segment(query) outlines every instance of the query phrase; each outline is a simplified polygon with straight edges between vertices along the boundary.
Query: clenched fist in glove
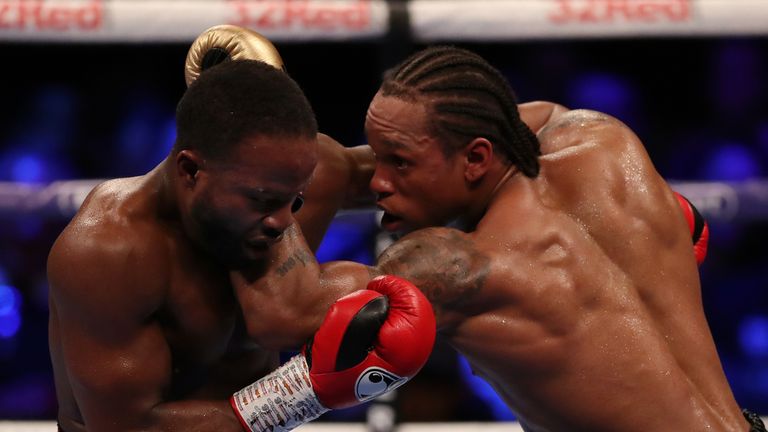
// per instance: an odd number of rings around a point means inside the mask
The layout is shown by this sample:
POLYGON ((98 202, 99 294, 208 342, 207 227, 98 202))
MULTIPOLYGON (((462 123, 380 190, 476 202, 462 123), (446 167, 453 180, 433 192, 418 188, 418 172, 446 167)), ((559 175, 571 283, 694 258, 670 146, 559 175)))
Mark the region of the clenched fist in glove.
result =
POLYGON ((283 70, 284 66, 282 59, 273 44, 262 35, 252 30, 232 25, 218 25, 208 29, 198 36, 189 49, 185 64, 185 80, 188 87, 206 69, 228 60, 259 60, 271 65, 276 68, 283 70))
POLYGON ((372 280, 365 289, 350 294, 336 301, 328 311, 323 322, 311 341, 304 346, 302 353, 294 357, 274 372, 234 394, 229 401, 247 431, 287 431, 316 418, 330 409, 349 407, 371 399, 403 384, 418 372, 428 359, 434 343, 436 328, 434 313, 428 300, 411 282, 394 276, 382 276, 372 280))

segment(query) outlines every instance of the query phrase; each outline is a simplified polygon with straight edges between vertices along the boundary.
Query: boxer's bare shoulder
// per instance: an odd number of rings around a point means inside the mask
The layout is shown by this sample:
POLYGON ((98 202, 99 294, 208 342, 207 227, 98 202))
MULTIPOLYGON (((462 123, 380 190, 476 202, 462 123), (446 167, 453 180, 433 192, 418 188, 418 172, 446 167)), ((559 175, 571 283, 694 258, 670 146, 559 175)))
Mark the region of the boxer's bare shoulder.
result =
MULTIPOLYGON (((167 235, 160 225, 148 218, 144 194, 138 191, 137 179, 119 179, 105 182, 94 189, 86 200, 78 213, 63 231, 51 249, 48 261, 48 273, 52 290, 59 299, 70 298, 79 302, 93 302, 94 311, 100 310, 98 303, 113 298, 127 282, 132 287, 128 292, 135 298, 146 300, 153 296, 159 302, 164 294, 161 288, 163 279, 157 270, 167 267, 169 259, 168 248, 164 246, 167 235)), ((150 309, 156 306, 156 301, 150 301, 146 303, 150 309)))
POLYGON ((543 176, 557 186, 556 191, 575 203, 582 202, 585 197, 610 196, 622 200, 629 190, 633 191, 632 196, 639 196, 638 192, 654 190, 654 194, 658 192, 658 186, 662 181, 656 172, 640 139, 622 122, 606 114, 588 110, 572 110, 560 116, 545 127, 538 136, 541 144, 543 156, 540 158, 543 176))
POLYGON ((546 125, 555 120, 561 115, 570 111, 566 107, 555 103, 544 101, 533 101, 529 102, 518 104, 518 110, 521 120, 537 135, 546 125))
POLYGON ((398 275, 408 279, 421 289, 434 306, 439 327, 445 327, 453 324, 451 317, 453 311, 470 309, 473 303, 479 300, 486 287, 486 282, 491 270, 491 258, 480 249, 471 236, 456 229, 439 227, 420 230, 407 235, 387 249, 378 259, 378 269, 385 273, 398 275))
POLYGON ((632 131, 623 123, 610 115, 590 110, 579 109, 563 113, 551 121, 539 132, 538 137, 542 147, 542 154, 552 157, 569 155, 575 151, 584 151, 597 148, 601 150, 618 151, 624 151, 628 145, 633 146, 640 142, 632 131))

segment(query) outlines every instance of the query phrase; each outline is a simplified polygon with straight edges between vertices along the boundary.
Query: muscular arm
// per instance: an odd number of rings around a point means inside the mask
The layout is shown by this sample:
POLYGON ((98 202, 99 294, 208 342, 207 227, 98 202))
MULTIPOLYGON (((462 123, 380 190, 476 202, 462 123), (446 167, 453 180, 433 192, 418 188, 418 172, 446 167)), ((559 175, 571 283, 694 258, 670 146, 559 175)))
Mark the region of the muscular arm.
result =
POLYGON ((52 328, 56 329, 53 349, 61 350, 54 361, 62 362, 87 431, 127 431, 204 430, 241 431, 240 427, 226 401, 205 401, 199 400, 167 401, 173 370, 173 360, 166 336, 158 321, 158 311, 165 295, 163 281, 146 275, 154 275, 152 268, 164 265, 164 257, 148 253, 124 238, 85 238, 66 232, 54 246, 49 258, 48 272, 51 286, 52 328))
POLYGON ((372 206, 374 202, 373 194, 368 190, 368 184, 373 173, 374 157, 369 146, 361 146, 346 148, 326 135, 318 134, 319 159, 306 193, 304 206, 295 216, 304 234, 305 239, 312 250, 317 250, 325 232, 339 208, 349 209, 365 206, 372 206))
POLYGON ((297 226, 293 225, 284 233, 281 241, 270 248, 269 266, 247 272, 235 271, 230 274, 237 298, 245 318, 248 335, 264 348, 279 350, 296 349, 306 342, 318 328, 331 304, 344 295, 364 287, 373 276, 374 269, 361 264, 350 262, 338 262, 319 265, 297 226))
POLYGON ((384 274, 393 274, 410 280, 425 294, 432 304, 436 315, 438 329, 445 330, 459 324, 465 315, 473 310, 478 293, 485 289, 486 280, 490 272, 490 258, 480 251, 470 235, 451 228, 426 228, 410 234, 395 243, 384 251, 377 261, 377 271, 384 274))
POLYGON ((298 230, 292 228, 274 250, 270 267, 249 278, 236 273, 233 279, 237 295, 247 322, 249 334, 261 344, 272 349, 284 349, 301 345, 315 332, 331 304, 343 295, 364 288, 373 277, 383 274, 393 274, 410 280, 426 294, 435 311, 438 328, 447 329, 459 323, 464 316, 456 312, 471 313, 474 296, 484 288, 485 280, 490 270, 490 260, 480 252, 467 234, 448 228, 429 228, 408 235, 387 249, 379 258, 376 267, 369 267, 359 263, 340 261, 318 265, 298 230))

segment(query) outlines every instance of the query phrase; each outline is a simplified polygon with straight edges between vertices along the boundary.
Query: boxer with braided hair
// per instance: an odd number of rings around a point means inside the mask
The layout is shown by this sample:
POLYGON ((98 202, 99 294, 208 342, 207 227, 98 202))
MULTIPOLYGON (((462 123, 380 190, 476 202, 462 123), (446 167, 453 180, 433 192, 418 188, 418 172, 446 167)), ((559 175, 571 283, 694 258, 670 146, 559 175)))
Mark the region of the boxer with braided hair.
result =
POLYGON ((740 410, 725 376, 702 307, 697 263, 705 254, 706 226, 693 207, 673 192, 654 167, 640 139, 625 125, 611 116, 588 110, 570 110, 551 104, 520 105, 518 116, 512 92, 500 82, 500 74, 474 53, 451 47, 432 47, 418 52, 388 73, 368 109, 365 129, 377 163, 370 183, 383 213, 382 227, 403 236, 381 254, 372 268, 348 261, 319 264, 311 260, 287 267, 306 249, 299 229, 290 228, 280 246, 269 251, 274 263, 267 276, 252 284, 236 284, 241 297, 288 287, 305 295, 354 287, 383 272, 408 278, 426 294, 436 312, 438 333, 469 360, 475 373, 488 381, 518 416, 526 431, 735 431, 760 430, 753 416, 740 410))
POLYGON ((449 47, 437 47, 412 60, 386 76, 380 90, 382 95, 412 100, 421 95, 431 98, 433 109, 432 122, 435 134, 440 136, 446 154, 453 154, 462 149, 465 139, 484 134, 495 143, 495 150, 505 156, 527 176, 534 177, 539 169, 537 158, 541 153, 535 136, 527 125, 521 121, 514 94, 503 76, 478 56, 472 53, 458 54, 449 47), (465 73, 473 68, 483 73, 465 73))

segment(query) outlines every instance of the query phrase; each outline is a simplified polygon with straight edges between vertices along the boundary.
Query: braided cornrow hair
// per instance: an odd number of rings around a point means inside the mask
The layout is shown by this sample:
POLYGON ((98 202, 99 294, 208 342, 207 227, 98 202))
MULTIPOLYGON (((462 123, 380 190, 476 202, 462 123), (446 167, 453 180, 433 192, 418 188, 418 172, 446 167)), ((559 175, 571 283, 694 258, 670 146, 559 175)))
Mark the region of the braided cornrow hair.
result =
POLYGON ((434 46, 416 53, 386 74, 381 89, 381 94, 417 102, 423 95, 431 105, 433 122, 431 126, 435 134, 442 139, 444 153, 451 155, 460 150, 473 138, 484 137, 494 145, 495 151, 502 154, 528 177, 537 177, 539 170, 538 157, 541 153, 539 143, 535 135, 520 118, 514 93, 503 75, 480 56, 469 51, 451 46, 434 46))

